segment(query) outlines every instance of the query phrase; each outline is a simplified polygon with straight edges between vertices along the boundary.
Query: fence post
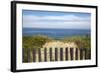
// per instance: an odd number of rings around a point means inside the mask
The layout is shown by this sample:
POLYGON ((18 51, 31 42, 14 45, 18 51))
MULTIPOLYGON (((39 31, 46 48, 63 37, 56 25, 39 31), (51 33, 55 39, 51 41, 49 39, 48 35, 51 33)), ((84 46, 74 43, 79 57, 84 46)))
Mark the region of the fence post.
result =
POLYGON ((52 48, 48 49, 50 50, 50 61, 52 61, 52 48))
POLYGON ((41 48, 41 61, 44 62, 44 48, 41 48))
POLYGON ((75 56, 75 60, 78 60, 78 50, 80 49, 76 48, 75 56))
POLYGON ((40 63, 41 61, 41 48, 38 48, 38 53, 39 57, 38 55, 39 61, 40 63))
POLYGON ((44 60, 46 63, 47 59, 47 48, 44 48, 44 60))
POLYGON ((50 51, 48 47, 47 50, 47 61, 50 61, 50 56, 49 51, 50 51))
POLYGON ((55 48, 53 46, 52 51, 52 61, 55 61, 55 48))
POLYGON ((33 62, 36 62, 36 49, 33 48, 33 62))
POLYGON ((63 61, 66 61, 66 57, 65 52, 66 50, 64 46, 63 51, 63 61))
POLYGON ((33 62, 33 54, 31 49, 30 52, 30 62, 33 62))
POLYGON ((73 50, 73 60, 77 59, 76 58, 76 47, 74 47, 73 50))
POLYGON ((60 61, 63 61, 63 48, 60 48, 60 61))
POLYGON ((83 59, 85 59, 85 53, 86 53, 84 48, 83 51, 83 59))
POLYGON ((80 60, 80 48, 78 48, 78 60, 80 60))
POLYGON ((55 48, 55 61, 58 61, 58 48, 55 48))
POLYGON ((84 53, 82 52, 84 51, 82 47, 80 50, 80 60, 83 60, 84 53))
POLYGON ((68 47, 66 47, 65 50, 65 59, 68 60, 68 47))
POLYGON ((68 60, 72 59, 70 57, 70 48, 68 48, 68 60))
POLYGON ((70 57, 72 61, 73 59, 73 48, 70 48, 70 57))
POLYGON ((30 62, 30 49, 27 49, 27 61, 30 62))

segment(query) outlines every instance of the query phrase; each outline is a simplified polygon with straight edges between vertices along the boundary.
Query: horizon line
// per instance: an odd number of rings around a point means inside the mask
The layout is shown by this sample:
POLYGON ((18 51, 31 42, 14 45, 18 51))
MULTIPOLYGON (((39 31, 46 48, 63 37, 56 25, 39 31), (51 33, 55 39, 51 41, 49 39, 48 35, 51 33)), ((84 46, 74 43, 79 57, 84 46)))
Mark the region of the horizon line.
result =
MULTIPOLYGON (((21 27, 24 28, 28 28, 39 29, 86 29, 84 28, 44 28, 32 27, 21 27)), ((89 29, 85 28, 88 30, 92 30, 89 28, 89 29)))

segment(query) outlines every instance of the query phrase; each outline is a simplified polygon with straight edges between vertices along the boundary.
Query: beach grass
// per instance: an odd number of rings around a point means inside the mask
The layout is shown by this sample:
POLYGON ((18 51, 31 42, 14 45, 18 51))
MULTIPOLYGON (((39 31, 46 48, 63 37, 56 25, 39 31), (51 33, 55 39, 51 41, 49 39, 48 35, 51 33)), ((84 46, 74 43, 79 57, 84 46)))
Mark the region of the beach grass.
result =
POLYGON ((22 40, 23 38, 22 42, 23 46, 22 46, 24 50, 24 54, 25 58, 24 57, 24 62, 27 62, 27 50, 30 50, 28 49, 33 50, 35 48, 37 50, 40 48, 44 47, 42 46, 49 42, 54 42, 59 41, 60 42, 67 43, 71 42, 76 44, 78 47, 79 48, 83 48, 88 50, 87 57, 88 57, 88 59, 91 54, 91 40, 90 36, 85 35, 83 36, 79 36, 65 37, 62 39, 60 39, 56 38, 58 39, 47 37, 49 36, 39 35, 36 35, 32 36, 23 36, 22 40))
POLYGON ((66 37, 62 38, 64 39, 59 39, 51 38, 47 36, 41 35, 36 35, 32 36, 23 36, 23 48, 42 48, 43 45, 48 42, 53 41, 59 41, 67 43, 68 42, 75 42, 73 43, 78 44, 76 45, 80 48, 85 48, 90 49, 91 47, 91 40, 90 36, 84 35, 86 36, 78 36, 66 37))

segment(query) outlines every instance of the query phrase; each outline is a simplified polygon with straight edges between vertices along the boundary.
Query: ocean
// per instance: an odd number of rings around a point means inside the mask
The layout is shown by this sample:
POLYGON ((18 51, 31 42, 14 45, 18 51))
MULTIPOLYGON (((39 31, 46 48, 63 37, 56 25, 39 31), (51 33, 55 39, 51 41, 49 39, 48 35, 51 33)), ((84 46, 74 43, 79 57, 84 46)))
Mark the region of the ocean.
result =
POLYGON ((91 31, 88 29, 54 29, 40 28, 24 28, 22 29, 23 33, 22 31, 23 36, 28 36, 39 35, 43 35, 53 38, 61 38, 74 36, 78 36, 89 35, 90 36, 91 31))

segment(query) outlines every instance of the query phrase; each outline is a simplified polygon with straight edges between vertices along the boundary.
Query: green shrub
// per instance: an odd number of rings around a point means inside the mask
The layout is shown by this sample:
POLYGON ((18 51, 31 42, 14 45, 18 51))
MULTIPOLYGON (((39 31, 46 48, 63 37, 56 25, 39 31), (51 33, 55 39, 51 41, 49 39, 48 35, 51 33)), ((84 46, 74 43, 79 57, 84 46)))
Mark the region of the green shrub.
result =
POLYGON ((23 36, 23 48, 41 48, 42 46, 43 45, 47 42, 51 41, 53 39, 46 37, 48 36, 39 35, 35 35, 37 36, 23 36))

